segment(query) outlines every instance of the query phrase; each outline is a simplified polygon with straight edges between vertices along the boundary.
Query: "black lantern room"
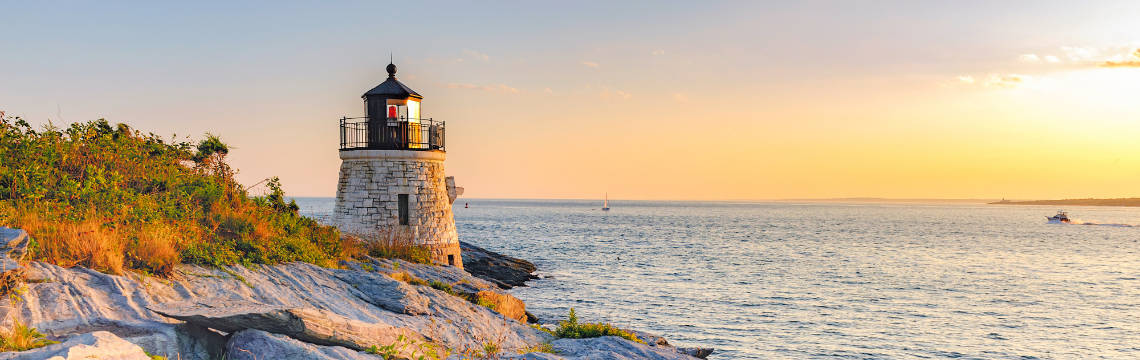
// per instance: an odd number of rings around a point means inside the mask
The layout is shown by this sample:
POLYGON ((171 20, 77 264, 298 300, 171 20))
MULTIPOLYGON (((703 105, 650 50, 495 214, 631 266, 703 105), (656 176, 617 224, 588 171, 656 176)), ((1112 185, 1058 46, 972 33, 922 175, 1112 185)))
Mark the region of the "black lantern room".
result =
POLYGON ((362 95, 365 103, 367 117, 371 119, 392 118, 410 118, 419 119, 420 103, 423 97, 396 79, 395 74, 397 69, 395 65, 390 63, 387 67, 388 78, 383 82, 362 95))
POLYGON ((387 67, 388 78, 383 82, 362 95, 365 105, 366 116, 362 118, 342 118, 341 131, 341 150, 369 149, 378 150, 444 150, 444 124, 428 118, 421 118, 421 105, 423 97, 396 79, 396 65, 389 63, 387 67))

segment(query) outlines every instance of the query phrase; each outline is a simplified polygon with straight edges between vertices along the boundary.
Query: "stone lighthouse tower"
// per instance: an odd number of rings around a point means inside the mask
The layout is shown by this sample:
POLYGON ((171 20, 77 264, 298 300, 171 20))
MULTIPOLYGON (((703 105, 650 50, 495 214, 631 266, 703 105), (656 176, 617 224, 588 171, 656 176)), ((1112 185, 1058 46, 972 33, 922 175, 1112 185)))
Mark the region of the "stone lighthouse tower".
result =
POLYGON ((388 79, 362 95, 367 116, 360 118, 342 118, 340 126, 340 173, 336 201, 332 220, 343 232, 367 239, 384 240, 394 239, 411 240, 432 249, 433 263, 462 267, 458 238, 451 205, 454 200, 453 182, 446 178, 444 168, 445 152, 444 123, 420 116, 422 96, 396 79, 396 66, 390 63, 387 67, 388 79))

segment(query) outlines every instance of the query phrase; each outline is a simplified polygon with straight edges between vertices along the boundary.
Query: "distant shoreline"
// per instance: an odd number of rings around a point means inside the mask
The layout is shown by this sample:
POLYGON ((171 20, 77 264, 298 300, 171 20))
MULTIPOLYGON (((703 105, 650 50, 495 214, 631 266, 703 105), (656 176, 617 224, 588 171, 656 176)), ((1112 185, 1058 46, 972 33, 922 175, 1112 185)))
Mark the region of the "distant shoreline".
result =
POLYGON ((1085 206, 1113 206, 1136 207, 1140 207, 1140 198, 1122 198, 1104 199, 1087 198, 1083 199, 1075 199, 1043 200, 1014 201, 1006 200, 991 202, 988 204, 1003 205, 1062 205, 1085 206))

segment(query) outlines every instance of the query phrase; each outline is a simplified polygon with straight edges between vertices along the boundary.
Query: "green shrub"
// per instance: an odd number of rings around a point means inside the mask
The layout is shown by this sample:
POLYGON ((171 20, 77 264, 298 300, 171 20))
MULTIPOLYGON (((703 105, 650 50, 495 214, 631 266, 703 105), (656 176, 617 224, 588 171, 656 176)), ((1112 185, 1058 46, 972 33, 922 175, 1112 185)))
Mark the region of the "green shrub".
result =
POLYGON ((409 353, 411 359, 422 360, 438 360, 447 358, 449 354, 448 350, 440 346, 433 343, 420 341, 408 338, 403 335, 399 335, 394 343, 380 346, 374 345, 364 350, 367 353, 377 355, 386 360, 391 359, 402 359, 401 353, 409 353))
POLYGON ((298 215, 295 202, 286 202, 279 178, 266 179, 267 196, 253 196, 233 178, 234 172, 224 160, 231 149, 213 134, 194 145, 186 141, 165 140, 154 134, 143 134, 123 124, 112 125, 104 120, 72 124, 62 129, 50 125, 37 131, 19 117, 0 117, 0 226, 24 228, 36 240, 29 250, 29 258, 65 266, 81 265, 117 275, 127 268, 160 275, 169 274, 176 263, 193 263, 206 265, 261 264, 302 261, 330 267, 355 254, 356 244, 343 240, 335 228, 318 224, 315 220, 298 215))
POLYGON ((5 331, 0 331, 0 352, 17 351, 23 351, 59 343, 56 341, 46 339, 44 335, 34 328, 30 328, 17 319, 14 319, 12 328, 5 331))
POLYGON ((482 356, 488 358, 497 358, 497 356, 501 351, 501 346, 498 342, 492 341, 485 341, 483 344, 483 349, 482 356))
POLYGON ((519 349, 518 352, 519 354, 534 353, 534 352, 543 353, 558 354, 558 350, 557 352, 550 343, 541 343, 541 344, 519 349))
MULTIPOLYGON (((394 229, 390 229, 385 232, 381 232, 365 238, 355 240, 362 245, 368 255, 378 258, 397 259, 401 259, 409 262, 421 264, 431 264, 432 254, 430 247, 416 242, 414 233, 406 230, 394 229)), ((393 263, 394 269, 398 268, 398 264, 393 263)))
POLYGON ((635 342, 645 344, 643 341, 633 334, 615 327, 609 324, 599 323, 579 323, 574 309, 570 308, 568 319, 559 323, 559 327, 555 332, 555 336, 562 338, 591 338, 605 336, 617 336, 635 342))
POLYGON ((453 289, 452 285, 442 282, 435 280, 430 280, 428 283, 429 286, 435 289, 443 291, 447 293, 456 296, 460 295, 453 289))
POLYGON ((413 275, 405 271, 403 272, 399 272, 391 273, 389 276, 396 280, 413 285, 428 285, 428 282, 413 275))
POLYGON ((497 310, 498 304, 488 298, 484 297, 475 296, 474 299, 475 299, 474 303, 480 306, 482 306, 492 310, 497 310))

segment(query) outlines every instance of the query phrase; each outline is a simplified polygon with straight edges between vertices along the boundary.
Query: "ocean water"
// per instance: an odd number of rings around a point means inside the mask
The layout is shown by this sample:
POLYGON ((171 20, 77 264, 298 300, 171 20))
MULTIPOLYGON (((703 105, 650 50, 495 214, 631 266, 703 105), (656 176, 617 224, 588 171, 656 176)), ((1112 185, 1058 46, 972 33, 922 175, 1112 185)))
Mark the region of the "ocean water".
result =
MULTIPOLYGON (((1140 208, 1068 207, 1076 221, 1092 225, 1046 224, 1044 216, 1055 214, 1056 207, 943 204, 877 204, 612 201, 612 211, 601 212, 597 201, 527 200, 473 200, 460 198, 454 210, 461 240, 534 262, 544 278, 510 291, 526 302, 529 310, 548 322, 563 319, 572 306, 583 321, 601 321, 661 334, 676 345, 716 347, 713 359, 847 358, 870 359, 916 358, 1007 359, 1140 358, 1140 226, 1140 208)), ((321 217, 332 209, 331 198, 300 201, 304 211, 321 217)))

